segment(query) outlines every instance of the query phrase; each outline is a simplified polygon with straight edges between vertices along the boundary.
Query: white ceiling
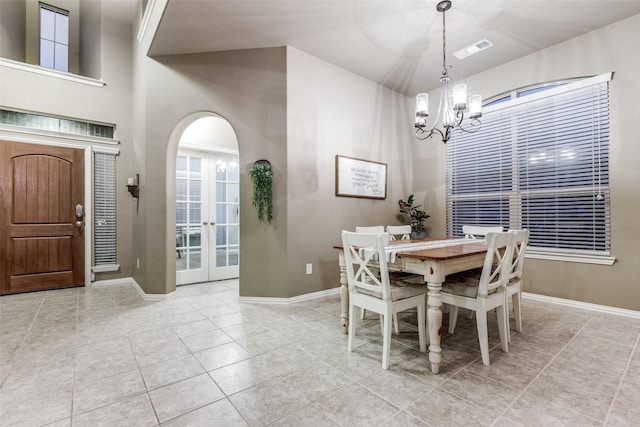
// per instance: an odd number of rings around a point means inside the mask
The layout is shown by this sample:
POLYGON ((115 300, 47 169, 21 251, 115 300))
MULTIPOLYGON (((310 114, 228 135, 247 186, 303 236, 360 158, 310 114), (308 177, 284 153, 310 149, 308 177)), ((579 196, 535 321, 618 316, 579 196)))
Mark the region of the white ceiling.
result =
MULTIPOLYGON (((169 0, 149 52, 151 56, 281 46, 288 45, 396 90, 411 96, 438 86, 442 59, 442 14, 436 11, 437 0, 169 0)), ((456 79, 464 78, 628 17, 640 13, 640 0, 453 0, 453 7, 446 13, 447 39, 447 63, 453 67, 451 74, 456 79), (487 37, 495 46, 463 60, 456 59, 451 53, 487 37)))

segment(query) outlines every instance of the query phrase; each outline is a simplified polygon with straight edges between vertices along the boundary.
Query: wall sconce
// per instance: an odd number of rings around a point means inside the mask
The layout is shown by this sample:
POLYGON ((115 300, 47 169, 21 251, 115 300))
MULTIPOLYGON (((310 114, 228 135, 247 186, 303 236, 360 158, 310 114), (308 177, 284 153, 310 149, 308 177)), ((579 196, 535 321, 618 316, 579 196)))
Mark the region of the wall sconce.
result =
POLYGON ((128 178, 128 181, 127 188, 130 193, 133 197, 134 198, 138 198, 139 196, 139 173, 138 175, 137 173, 135 178, 128 178))

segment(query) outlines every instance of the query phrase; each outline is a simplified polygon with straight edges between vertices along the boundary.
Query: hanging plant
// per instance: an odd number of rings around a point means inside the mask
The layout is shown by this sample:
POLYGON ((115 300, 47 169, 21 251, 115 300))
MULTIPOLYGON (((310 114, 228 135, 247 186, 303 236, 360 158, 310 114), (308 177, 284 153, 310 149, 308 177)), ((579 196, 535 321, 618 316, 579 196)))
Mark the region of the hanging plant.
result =
POLYGON ((253 167, 250 171, 250 176, 253 183, 253 197, 252 201, 258 212, 258 218, 260 222, 264 221, 266 216, 267 222, 271 223, 273 216, 273 203, 272 182, 273 174, 270 162, 266 160, 260 160, 255 162, 253 167))

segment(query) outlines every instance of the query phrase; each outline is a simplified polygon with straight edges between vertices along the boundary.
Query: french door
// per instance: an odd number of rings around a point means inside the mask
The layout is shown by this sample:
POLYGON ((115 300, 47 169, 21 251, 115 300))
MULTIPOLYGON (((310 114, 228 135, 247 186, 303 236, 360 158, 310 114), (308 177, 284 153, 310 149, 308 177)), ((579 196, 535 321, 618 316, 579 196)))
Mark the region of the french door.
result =
POLYGON ((237 156, 220 153, 207 153, 179 150, 176 163, 176 280, 178 285, 236 278, 239 274, 239 170, 237 156))

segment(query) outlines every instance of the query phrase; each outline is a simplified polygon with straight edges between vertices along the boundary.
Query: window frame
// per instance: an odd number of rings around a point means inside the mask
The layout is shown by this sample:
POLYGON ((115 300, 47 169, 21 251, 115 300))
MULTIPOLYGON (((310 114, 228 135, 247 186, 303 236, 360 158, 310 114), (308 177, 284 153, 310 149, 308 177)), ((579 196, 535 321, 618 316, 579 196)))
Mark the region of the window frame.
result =
MULTIPOLYGON (((511 149, 509 153, 511 164, 511 176, 506 179, 510 188, 507 192, 501 187, 492 192, 467 192, 461 195, 456 195, 454 186, 456 184, 451 175, 454 169, 452 157, 456 155, 454 139, 447 146, 447 185, 446 189, 447 223, 447 236, 452 237, 460 233, 453 229, 458 221, 454 221, 454 203, 469 201, 477 204, 487 200, 503 199, 508 206, 507 218, 506 222, 510 228, 522 228, 523 220, 522 200, 535 194, 536 190, 523 191, 519 184, 520 175, 526 176, 525 171, 518 171, 518 143, 519 135, 511 132, 505 132, 506 136, 511 142, 511 149)), ((493 104, 485 107, 485 114, 508 108, 505 120, 514 120, 518 106, 553 96, 601 84, 611 80, 612 72, 593 77, 564 80, 533 85, 524 88, 520 88, 489 98, 485 104, 493 104), (544 87, 550 87, 545 90, 534 90, 544 87), (523 93, 529 93, 525 96, 519 96, 523 93), (505 97, 512 98, 505 101, 505 97)), ((605 250, 592 250, 530 246, 527 250, 527 257, 532 258, 612 265, 615 259, 610 252, 610 237, 611 233, 609 188, 607 183, 604 187, 607 195, 604 217, 605 229, 605 250)), ((499 223, 482 225, 505 225, 504 214, 499 207, 503 220, 499 223)), ((461 135, 462 131, 454 131, 454 138, 457 133, 461 135)), ((606 145, 607 151, 610 145, 607 139, 606 145)), ((475 207, 477 213, 483 210, 475 207)), ((610 116, 607 114, 607 124, 610 116)), ((458 158, 461 162, 465 158, 458 158)), ((556 195, 563 192, 556 191, 556 195)), ((562 222, 553 224, 558 226, 562 222)), ((607 97, 609 91, 607 86, 607 97)))
POLYGON ((39 2, 38 7, 38 61, 39 65, 45 68, 63 72, 69 72, 69 66, 70 36, 70 11, 59 8, 43 2, 39 2), (54 23, 54 35, 53 39, 45 39, 43 36, 43 30, 42 13, 44 9, 54 13, 56 18, 58 14, 67 17, 66 34, 67 41, 64 43, 58 41, 57 34, 54 23), (52 55, 53 66, 45 65, 43 63, 42 57, 43 49, 42 47, 43 39, 53 43, 53 57, 52 55), (56 48, 58 45, 65 46, 67 54, 63 69, 56 66, 56 48))

